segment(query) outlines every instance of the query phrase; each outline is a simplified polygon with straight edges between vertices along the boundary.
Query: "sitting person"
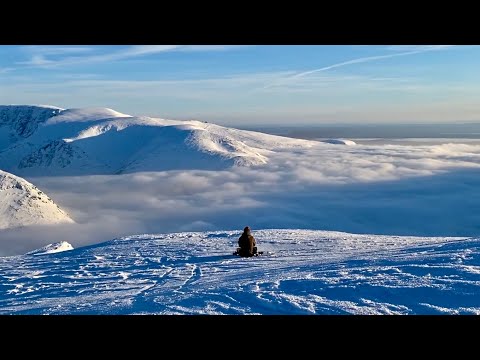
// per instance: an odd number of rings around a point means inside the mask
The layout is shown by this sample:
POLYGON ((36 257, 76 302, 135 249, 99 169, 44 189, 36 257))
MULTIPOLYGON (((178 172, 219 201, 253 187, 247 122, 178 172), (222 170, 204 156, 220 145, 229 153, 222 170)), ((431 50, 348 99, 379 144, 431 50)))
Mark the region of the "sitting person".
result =
POLYGON ((254 256, 257 252, 256 242, 254 237, 251 234, 251 230, 248 226, 244 228, 244 231, 238 241, 239 248, 238 250, 238 254, 243 257, 249 257, 254 256))

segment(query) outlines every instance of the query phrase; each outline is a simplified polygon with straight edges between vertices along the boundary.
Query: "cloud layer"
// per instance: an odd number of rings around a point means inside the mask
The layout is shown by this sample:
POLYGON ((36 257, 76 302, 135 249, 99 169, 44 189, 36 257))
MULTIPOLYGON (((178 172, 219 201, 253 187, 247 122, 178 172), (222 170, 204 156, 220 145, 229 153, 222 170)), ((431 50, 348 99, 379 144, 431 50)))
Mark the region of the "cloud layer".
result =
POLYGON ((308 149, 271 154, 269 163, 265 166, 252 168, 234 168, 229 171, 176 171, 108 176, 27 178, 45 192, 77 221, 75 225, 18 229, 0 233, 0 255, 19 254, 55 241, 67 240, 76 247, 95 243, 128 234, 198 230, 234 230, 249 225, 254 229, 265 228, 301 228, 333 230, 361 233, 404 235, 459 236, 480 234, 480 145, 465 144, 421 145, 359 145, 350 147, 325 143, 317 149, 308 149))

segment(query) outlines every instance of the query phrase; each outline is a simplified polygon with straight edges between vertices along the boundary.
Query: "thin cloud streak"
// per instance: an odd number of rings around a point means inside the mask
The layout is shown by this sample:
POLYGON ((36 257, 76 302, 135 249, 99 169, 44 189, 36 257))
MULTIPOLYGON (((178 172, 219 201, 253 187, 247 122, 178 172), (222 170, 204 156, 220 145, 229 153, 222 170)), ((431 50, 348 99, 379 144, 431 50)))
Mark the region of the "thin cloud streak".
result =
POLYGON ((443 50, 454 46, 456 45, 392 45, 394 46, 389 46, 386 48, 387 50, 398 51, 428 51, 443 50))
POLYGON ((15 69, 10 67, 6 67, 4 68, 0 68, 0 74, 4 74, 10 72, 14 70, 15 69))
POLYGON ((43 55, 39 54, 35 55, 28 61, 17 63, 19 64, 36 67, 53 67, 70 65, 86 63, 105 62, 113 61, 135 57, 149 55, 172 50, 177 48, 179 45, 135 45, 121 50, 99 55, 78 56, 74 57, 68 57, 57 60, 52 60, 46 59, 43 55))
POLYGON ((405 52, 401 53, 389 54, 359 58, 347 61, 334 64, 320 68, 312 70, 301 72, 286 78, 282 79, 278 82, 266 85, 264 88, 265 89, 269 88, 273 86, 284 85, 284 82, 293 81, 299 78, 316 73, 326 71, 337 68, 349 65, 369 62, 373 61, 386 59, 423 53, 437 50, 446 49, 451 46, 443 45, 441 46, 436 46, 420 47, 419 49, 405 52))
POLYGON ((289 78, 294 79, 315 73, 329 70, 331 69, 353 64, 369 62, 371 61, 384 59, 396 57, 416 54, 421 53, 427 50, 418 50, 416 51, 412 51, 403 53, 384 55, 365 57, 347 61, 316 69, 299 73, 289 78))
POLYGON ((23 50, 30 53, 46 55, 58 55, 76 53, 86 53, 94 51, 94 47, 76 46, 46 46, 30 45, 28 46, 23 46, 22 49, 23 50))
POLYGON ((253 47, 253 45, 186 45, 178 47, 177 51, 195 52, 212 51, 219 51, 238 50, 253 47))
POLYGON ((35 47, 28 50, 35 53, 30 60, 16 63, 19 64, 34 67, 54 67, 71 65, 89 63, 99 63, 103 62, 116 61, 124 59, 150 55, 170 51, 194 52, 207 51, 224 51, 244 48, 247 46, 229 45, 135 45, 116 51, 110 52, 103 54, 80 56, 70 56, 54 60, 46 58, 46 55, 53 55, 88 52, 95 50, 92 48, 79 48, 61 47, 57 49, 53 47, 35 47))

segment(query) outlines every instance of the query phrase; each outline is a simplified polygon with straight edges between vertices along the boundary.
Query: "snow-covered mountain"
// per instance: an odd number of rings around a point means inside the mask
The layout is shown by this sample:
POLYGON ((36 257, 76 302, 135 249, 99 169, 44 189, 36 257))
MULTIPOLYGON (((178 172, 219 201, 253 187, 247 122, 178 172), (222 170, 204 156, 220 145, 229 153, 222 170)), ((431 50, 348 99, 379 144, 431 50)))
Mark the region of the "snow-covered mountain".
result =
POLYGON ((42 124, 50 118, 56 115, 63 110, 60 108, 49 106, 8 106, 0 105, 0 150, 1 150, 16 142, 32 135, 38 128, 42 124))
POLYGON ((266 164, 270 153, 281 150, 319 146, 319 142, 295 139, 224 127, 200 121, 180 121, 146 117, 134 117, 105 108, 70 109, 65 110, 51 107, 13 106, 2 106, 0 110, 0 130, 3 135, 0 146, 0 168, 22 176, 54 175, 115 174, 142 171, 155 171, 181 169, 219 170, 235 166, 252 166, 266 164))
POLYGON ((42 224, 73 223, 73 220, 46 195, 35 186, 24 179, 9 173, 0 170, 0 229, 4 229, 29 225, 42 224))
POLYGON ((197 232, 131 236, 69 251, 38 256, 0 257, 0 314, 480 314, 480 238, 450 238, 362 235, 323 231, 289 230, 254 230, 258 248, 265 251, 266 255, 250 258, 240 258, 232 255, 240 235, 239 231, 197 232))

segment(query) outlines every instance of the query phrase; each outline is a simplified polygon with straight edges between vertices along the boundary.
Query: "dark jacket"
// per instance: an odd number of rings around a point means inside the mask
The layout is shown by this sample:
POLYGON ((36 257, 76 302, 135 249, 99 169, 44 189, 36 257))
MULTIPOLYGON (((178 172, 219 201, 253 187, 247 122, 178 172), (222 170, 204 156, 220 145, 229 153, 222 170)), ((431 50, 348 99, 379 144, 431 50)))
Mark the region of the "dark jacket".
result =
POLYGON ((256 246, 256 242, 253 236, 249 233, 244 232, 241 236, 238 241, 238 244, 240 248, 239 253, 242 256, 253 256, 254 254, 254 249, 256 246))

